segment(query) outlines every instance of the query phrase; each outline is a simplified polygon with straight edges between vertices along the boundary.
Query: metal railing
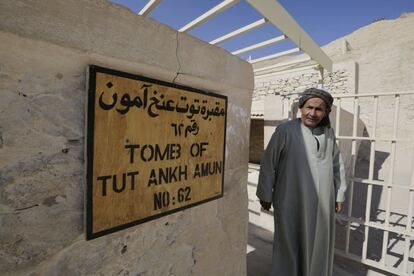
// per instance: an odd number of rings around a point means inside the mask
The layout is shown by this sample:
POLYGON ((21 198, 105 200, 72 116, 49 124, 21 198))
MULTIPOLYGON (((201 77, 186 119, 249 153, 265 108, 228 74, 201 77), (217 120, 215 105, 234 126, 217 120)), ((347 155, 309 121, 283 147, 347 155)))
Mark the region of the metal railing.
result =
MULTIPOLYGON (((411 161, 413 167, 411 171, 411 179, 406 179, 406 185, 395 182, 397 143, 408 143, 410 147, 414 145, 414 137, 398 137, 401 103, 404 96, 414 96, 414 91, 403 91, 401 92, 357 94, 332 94, 335 100, 336 109, 335 124, 335 134, 338 141, 351 142, 351 157, 346 214, 337 214, 337 218, 345 222, 345 249, 335 249, 335 254, 375 268, 384 271, 398 275, 413 275, 414 263, 413 256, 410 256, 410 250, 414 245, 414 221, 413 217, 414 201, 414 155, 411 161), (402 189, 408 193, 408 202, 406 207, 407 215, 405 223, 400 223, 398 227, 390 225, 390 217, 392 213, 392 196, 394 189, 402 189), (379 121, 379 101, 380 97, 392 97, 393 101, 386 104, 389 109, 393 107, 391 137, 381 137, 377 132, 379 121), (389 144, 389 170, 385 181, 374 179, 375 153, 379 142, 389 144), (381 223, 371 220, 373 186, 386 190, 385 211, 385 218, 381 223), (368 176, 364 178, 355 176, 355 171, 357 164, 357 155, 358 143, 364 142, 371 144, 368 163, 368 176), (353 217, 354 188, 355 182, 366 186, 365 218, 353 217), (399 237, 399 240, 404 240, 404 248, 397 265, 390 265, 387 261, 387 255, 390 255, 390 233, 399 237), (341 132, 341 121, 342 103, 345 99, 353 101, 352 108, 348 107, 353 117, 352 122, 352 132, 345 136, 341 132), (370 236, 370 230, 381 231, 382 237, 381 252, 376 252, 381 257, 379 261, 369 258, 367 253, 369 248, 368 243, 370 236), (360 119, 360 108, 372 107, 372 116, 370 124, 371 133, 367 136, 358 135, 358 123, 360 119), (351 233, 357 224, 363 228, 362 251, 360 255, 350 252, 351 233), (373 100, 373 105, 360 102, 361 98, 373 100), (408 268, 410 263, 412 267, 408 268)), ((295 118, 297 113, 297 100, 300 93, 281 94, 284 118, 295 118)))
POLYGON ((347 222, 346 228, 345 249, 343 250, 336 249, 335 253, 339 255, 388 272, 394 273, 398 275, 413 275, 408 271, 408 267, 411 242, 414 237, 414 232, 412 228, 412 213, 414 201, 414 172, 412 175, 410 185, 399 185, 394 182, 395 176, 396 149, 397 143, 403 142, 414 143, 414 139, 401 139, 397 137, 401 97, 407 95, 414 95, 414 91, 407 91, 405 92, 379 93, 375 94, 332 95, 336 100, 337 105, 336 114, 336 135, 338 140, 352 140, 352 160, 351 164, 352 168, 349 190, 349 195, 346 216, 340 215, 338 217, 347 222), (409 194, 409 200, 407 208, 407 219, 405 231, 398 230, 394 227, 390 227, 391 202, 393 189, 405 189, 409 194), (394 97, 394 109, 392 123, 392 138, 377 137, 379 97, 391 96, 394 97), (390 165, 387 181, 374 180, 374 173, 375 155, 377 142, 385 142, 390 144, 390 165), (399 269, 387 265, 387 252, 390 232, 404 236, 405 242, 405 248, 403 254, 403 266, 399 269), (357 125, 359 118, 360 98, 373 98, 373 105, 371 133, 370 137, 362 137, 357 135, 357 125), (372 221, 370 217, 372 201, 373 186, 379 186, 387 189, 387 195, 385 213, 385 220, 383 225, 372 221), (367 179, 355 177, 355 172, 357 153, 357 141, 368 141, 370 144, 369 167, 368 175, 367 179), (340 136, 340 129, 341 103, 344 98, 353 99, 354 104, 352 136, 340 136), (356 218, 352 216, 354 189, 355 182, 367 185, 367 192, 365 208, 365 219, 356 218), (378 262, 367 257, 370 228, 376 229, 384 232, 383 233, 381 260, 378 262), (364 237, 361 256, 350 253, 350 234, 352 221, 364 226, 364 237))

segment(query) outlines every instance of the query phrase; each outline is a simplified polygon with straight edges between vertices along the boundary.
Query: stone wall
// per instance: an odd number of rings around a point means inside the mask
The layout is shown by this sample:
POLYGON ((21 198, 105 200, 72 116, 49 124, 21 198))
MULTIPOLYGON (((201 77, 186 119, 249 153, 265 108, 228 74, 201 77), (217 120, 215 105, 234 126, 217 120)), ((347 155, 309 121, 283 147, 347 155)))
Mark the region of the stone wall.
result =
POLYGON ((351 61, 352 62, 339 63, 334 65, 333 72, 328 73, 325 70, 323 78, 317 68, 308 68, 304 70, 299 70, 287 73, 281 72, 274 74, 268 73, 270 74, 257 75, 255 79, 255 88, 253 94, 253 101, 262 101, 266 95, 293 94, 302 93, 306 88, 317 87, 322 83, 324 89, 333 94, 355 93, 356 89, 355 85, 356 63, 351 61))
POLYGON ((101 0, 53 0, 37 1, 12 0, 0 2, 0 111, 0 275, 244 275, 246 271, 247 213, 247 176, 249 115, 253 82, 252 68, 249 64, 216 47, 195 39, 117 5, 101 0), (85 124, 86 70, 89 63, 209 91, 228 96, 225 184, 223 198, 89 241, 85 241, 84 228, 85 161, 84 156, 85 124))
MULTIPOLYGON (((313 66, 308 66, 301 68, 287 70, 276 72, 267 72, 255 75, 255 88, 253 93, 252 108, 257 113, 263 114, 264 120, 264 128, 263 145, 266 146, 277 125, 289 118, 297 116, 296 109, 292 107, 292 101, 297 100, 298 94, 309 88, 322 86, 326 90, 333 94, 353 94, 358 92, 358 66, 352 59, 351 61, 341 62, 334 64, 332 73, 323 72, 323 77, 317 67, 313 66), (291 101, 283 100, 290 97, 291 101)), ((341 120, 347 129, 352 129, 352 119, 348 115, 347 120, 341 120)), ((353 111, 353 105, 347 102, 340 107, 349 113, 353 111)), ((331 120, 335 120, 335 114, 331 114, 331 120)), ((251 141, 251 144, 258 144, 260 141, 251 141)))

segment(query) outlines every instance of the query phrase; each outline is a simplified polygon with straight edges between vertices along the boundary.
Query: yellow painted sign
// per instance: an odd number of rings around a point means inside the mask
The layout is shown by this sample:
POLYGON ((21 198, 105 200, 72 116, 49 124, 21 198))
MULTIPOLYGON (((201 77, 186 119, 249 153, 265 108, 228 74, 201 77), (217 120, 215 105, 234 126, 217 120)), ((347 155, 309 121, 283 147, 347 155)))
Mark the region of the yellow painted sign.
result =
POLYGON ((223 196, 224 167, 227 105, 227 97, 194 89, 96 66, 89 66, 89 81, 87 127, 87 191, 86 206, 86 239, 91 239, 206 202, 223 196))

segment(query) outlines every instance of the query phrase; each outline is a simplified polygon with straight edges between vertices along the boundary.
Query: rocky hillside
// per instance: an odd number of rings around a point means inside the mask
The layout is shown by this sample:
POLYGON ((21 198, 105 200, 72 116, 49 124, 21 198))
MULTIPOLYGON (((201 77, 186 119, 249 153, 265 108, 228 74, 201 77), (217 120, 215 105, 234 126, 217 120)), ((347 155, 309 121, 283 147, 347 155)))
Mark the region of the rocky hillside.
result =
POLYGON ((334 41, 323 47, 324 51, 330 56, 334 63, 349 60, 355 60, 359 65, 360 74, 359 79, 359 93, 386 92, 406 90, 414 90, 414 13, 406 13, 394 20, 382 20, 361 28, 350 34, 344 37, 334 41))

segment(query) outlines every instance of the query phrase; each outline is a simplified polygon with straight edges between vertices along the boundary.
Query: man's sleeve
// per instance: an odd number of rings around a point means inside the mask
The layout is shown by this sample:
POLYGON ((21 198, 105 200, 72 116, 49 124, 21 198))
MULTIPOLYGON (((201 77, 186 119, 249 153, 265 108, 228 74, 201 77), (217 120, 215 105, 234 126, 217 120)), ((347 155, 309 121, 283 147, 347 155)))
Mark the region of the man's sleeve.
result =
POLYGON ((335 140, 334 142, 334 151, 333 160, 334 180, 335 190, 337 191, 336 198, 336 202, 344 202, 345 200, 345 194, 347 186, 346 181, 345 172, 345 168, 341 153, 337 144, 335 140))
POLYGON ((272 136, 262 158, 261 163, 259 177, 258 185, 256 193, 257 197, 263 201, 268 202, 272 202, 273 196, 273 191, 276 184, 276 174, 278 170, 278 166, 281 154, 284 148, 285 144, 285 136, 283 131, 278 128, 272 136))

